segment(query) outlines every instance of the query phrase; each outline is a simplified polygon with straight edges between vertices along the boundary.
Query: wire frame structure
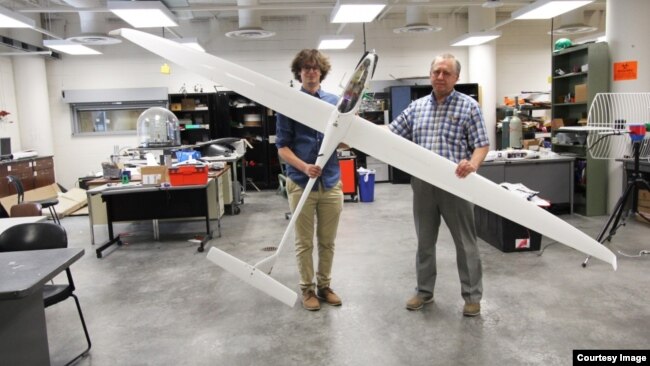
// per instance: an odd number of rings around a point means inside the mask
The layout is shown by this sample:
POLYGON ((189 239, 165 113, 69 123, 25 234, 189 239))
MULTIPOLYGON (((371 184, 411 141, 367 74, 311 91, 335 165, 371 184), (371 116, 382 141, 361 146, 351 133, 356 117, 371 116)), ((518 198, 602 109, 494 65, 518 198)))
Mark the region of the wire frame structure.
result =
MULTIPOLYGON (((587 128, 590 132, 587 137, 587 144, 589 153, 595 159, 608 159, 629 158, 633 157, 633 143, 630 131, 630 126, 650 123, 650 93, 598 93, 592 103, 588 115, 587 128)), ((650 159, 650 131, 647 131, 639 145, 640 159, 650 159)))

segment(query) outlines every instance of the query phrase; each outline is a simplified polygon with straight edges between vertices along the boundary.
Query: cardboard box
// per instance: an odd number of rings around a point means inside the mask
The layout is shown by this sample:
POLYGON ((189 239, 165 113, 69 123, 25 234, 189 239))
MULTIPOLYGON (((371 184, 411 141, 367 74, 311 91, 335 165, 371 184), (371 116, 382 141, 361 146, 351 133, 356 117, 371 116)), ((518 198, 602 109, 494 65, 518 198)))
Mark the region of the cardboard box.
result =
POLYGON ((159 185, 165 182, 169 182, 169 178, 168 169, 166 166, 144 166, 140 167, 141 181, 143 185, 159 185))
POLYGON ((636 217, 637 221, 650 225, 650 222, 647 220, 650 220, 650 214, 645 214, 645 217, 649 218, 647 219, 643 217, 639 214, 637 214, 636 217))
MULTIPOLYGON (((24 196, 24 202, 36 201, 41 200, 53 198, 57 198, 61 191, 57 184, 52 184, 47 186, 25 191, 24 196)), ((12 206, 18 203, 17 195, 16 194, 0 198, 0 202, 7 213, 9 213, 12 206)))
POLYGON ((531 147, 532 146, 536 146, 532 150, 538 150, 541 143, 540 139, 527 139, 522 141, 523 149, 527 149, 531 150, 531 147))
MULTIPOLYGON (((59 202, 54 208, 60 218, 67 216, 87 204, 86 191, 79 188, 73 188, 64 193, 62 193, 58 185, 55 183, 50 185, 26 191, 24 201, 28 202, 54 198, 58 198, 59 202)), ((17 195, 14 194, 0 199, 0 203, 2 205, 6 212, 10 212, 11 207, 17 203, 17 195)), ((42 210, 43 214, 50 215, 49 210, 42 210)))
POLYGON ((645 211, 650 212, 650 199, 644 199, 641 197, 640 190, 637 204, 639 211, 645 211))
POLYGON ((553 118, 551 122, 551 130, 556 130, 560 128, 560 127, 564 127, 564 122, 562 118, 553 118))
POLYGON ((637 220, 646 224, 650 224, 650 191, 646 190, 638 189, 638 203, 637 208, 639 213, 636 216, 637 220))
POLYGON ((170 106, 171 111, 181 111, 182 109, 182 104, 180 103, 171 103, 170 106))
POLYGON ((645 213, 647 217, 648 216, 650 215, 650 191, 642 189, 638 189, 638 194, 637 207, 639 212, 645 213))
POLYGON ((187 111, 191 110, 195 110, 196 104, 195 105, 195 100, 190 98, 184 98, 186 99, 182 99, 181 102, 182 110, 187 110, 187 111))
POLYGON ((575 92, 574 90, 575 98, 575 102, 577 103, 586 102, 587 100, 587 85, 585 84, 577 84, 579 85, 575 85, 575 92))
MULTIPOLYGON (((55 206, 54 206, 58 216, 61 218, 68 216, 75 212, 81 208, 87 205, 87 199, 86 190, 78 188, 72 188, 66 192, 59 195, 58 197, 59 203, 55 206)), ((43 212, 49 214, 49 210, 44 210, 43 212)))

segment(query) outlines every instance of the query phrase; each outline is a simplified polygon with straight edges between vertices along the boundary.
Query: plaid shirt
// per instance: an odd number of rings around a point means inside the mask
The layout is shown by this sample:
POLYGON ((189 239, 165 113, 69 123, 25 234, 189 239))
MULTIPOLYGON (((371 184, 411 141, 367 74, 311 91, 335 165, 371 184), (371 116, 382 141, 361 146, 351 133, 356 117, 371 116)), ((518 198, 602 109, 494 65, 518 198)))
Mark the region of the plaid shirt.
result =
POLYGON ((432 93, 412 102, 389 126, 391 131, 428 149, 452 161, 457 163, 464 159, 470 159, 475 148, 489 145, 485 124, 478 103, 470 97, 454 90, 445 100, 442 104, 438 104, 432 93))

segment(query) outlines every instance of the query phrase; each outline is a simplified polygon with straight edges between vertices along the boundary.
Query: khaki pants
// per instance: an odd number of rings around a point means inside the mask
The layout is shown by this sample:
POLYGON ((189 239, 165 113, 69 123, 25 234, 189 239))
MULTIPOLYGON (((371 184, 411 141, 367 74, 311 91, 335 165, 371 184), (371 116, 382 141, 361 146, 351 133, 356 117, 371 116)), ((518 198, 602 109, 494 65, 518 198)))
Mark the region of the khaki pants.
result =
MULTIPOLYGON (((295 230, 295 246, 298 268, 300 276, 300 286, 302 290, 315 290, 314 277, 313 252, 314 228, 316 224, 316 234, 318 246, 318 264, 316 276, 318 289, 330 286, 336 236, 339 220, 343 205, 342 185, 340 181, 332 189, 326 190, 319 184, 318 190, 310 192, 300 214, 296 219, 295 230)), ((304 189, 291 180, 287 178, 286 187, 291 211, 294 212, 304 189)))

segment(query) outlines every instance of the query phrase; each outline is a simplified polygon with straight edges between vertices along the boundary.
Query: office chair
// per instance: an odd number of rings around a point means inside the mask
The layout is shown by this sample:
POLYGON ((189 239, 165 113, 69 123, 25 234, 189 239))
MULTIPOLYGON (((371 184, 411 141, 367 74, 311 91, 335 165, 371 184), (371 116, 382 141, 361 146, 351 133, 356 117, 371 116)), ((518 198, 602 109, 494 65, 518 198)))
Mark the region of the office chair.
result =
MULTIPOLYGON (((54 206, 58 204, 59 202, 57 198, 50 198, 36 201, 32 201, 40 204, 44 208, 49 209, 51 215, 54 222, 60 225, 60 221, 54 206)), ((24 188, 21 181, 18 177, 12 175, 8 175, 7 178, 9 183, 13 184, 17 194, 18 199, 16 203, 20 204, 24 202, 24 188)))
MULTIPOLYGON (((0 252, 52 249, 61 248, 67 248, 68 244, 66 230, 61 226, 53 223, 43 222, 20 224, 10 227, 0 235, 0 252)), ((91 347, 91 343, 89 335, 78 298, 74 293, 75 288, 70 268, 66 268, 66 272, 68 284, 48 284, 44 285, 43 293, 44 307, 46 308, 72 297, 75 301, 88 346, 84 351, 70 361, 65 365, 70 365, 80 358, 88 354, 91 347)))
POLYGON ((34 202, 24 202, 19 204, 14 205, 10 208, 10 212, 9 216, 12 217, 39 216, 43 215, 42 214, 42 207, 40 203, 34 202))

